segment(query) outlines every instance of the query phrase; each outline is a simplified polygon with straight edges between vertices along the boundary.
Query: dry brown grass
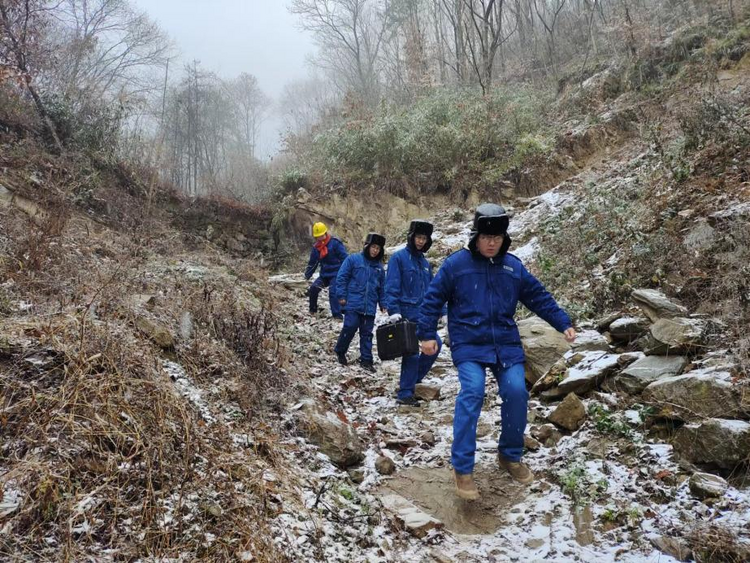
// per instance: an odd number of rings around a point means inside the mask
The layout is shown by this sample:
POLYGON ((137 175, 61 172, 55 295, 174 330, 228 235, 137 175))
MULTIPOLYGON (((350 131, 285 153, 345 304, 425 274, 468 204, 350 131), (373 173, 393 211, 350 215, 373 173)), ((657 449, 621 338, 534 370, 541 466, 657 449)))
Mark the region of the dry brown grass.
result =
POLYGON ((748 560, 750 556, 750 551, 739 542, 734 532, 718 524, 699 526, 690 531, 688 538, 688 542, 693 552, 693 556, 698 563, 740 563, 748 560))
POLYGON ((248 456, 238 456, 225 426, 207 426, 178 393, 160 368, 161 359, 138 339, 104 324, 90 325, 79 347, 80 322, 72 321, 45 326, 36 346, 5 355, 2 368, 2 464, 7 470, 1 480, 26 494, 20 509, 10 517, 10 532, 0 539, 0 553, 4 556, 77 560, 86 555, 96 556, 103 547, 115 550, 118 559, 149 556, 164 557, 182 554, 230 560, 247 549, 263 560, 277 560, 268 529, 262 524, 266 514, 263 482, 248 464, 248 456), (209 510, 214 503, 222 509, 221 517, 209 510), (218 539, 209 544, 204 537, 211 533, 218 539), (37 358, 45 358, 42 366, 32 362, 37 358))
POLYGON ((4 231, 0 241, 4 312, 0 324, 0 491, 21 493, 18 509, 0 520, 0 560, 131 560, 147 557, 235 561, 244 552, 252 553, 255 561, 283 561, 268 523, 279 507, 262 476, 266 467, 282 475, 275 417, 290 386, 288 377, 279 367, 287 356, 276 335, 279 320, 272 311, 274 298, 252 265, 242 265, 209 248, 190 254, 182 245, 183 235, 156 218, 133 231, 117 232, 73 213, 34 223, 17 210, 1 209, 4 231), (216 422, 207 421, 162 368, 166 359, 177 360, 196 389, 200 390, 216 422), (145 316, 175 335, 174 350, 162 351, 135 327, 134 319, 145 316), (179 268, 183 260, 207 271, 204 277, 192 278, 179 268), (132 296, 145 293, 155 296, 154 306, 133 305, 132 296), (180 335, 180 324, 186 314, 191 320, 187 334, 180 335), (17 310, 19 300, 33 303, 30 311, 17 310), (237 434, 249 437, 243 445, 232 439, 237 434), (225 405, 234 408, 230 417, 222 410, 225 405))

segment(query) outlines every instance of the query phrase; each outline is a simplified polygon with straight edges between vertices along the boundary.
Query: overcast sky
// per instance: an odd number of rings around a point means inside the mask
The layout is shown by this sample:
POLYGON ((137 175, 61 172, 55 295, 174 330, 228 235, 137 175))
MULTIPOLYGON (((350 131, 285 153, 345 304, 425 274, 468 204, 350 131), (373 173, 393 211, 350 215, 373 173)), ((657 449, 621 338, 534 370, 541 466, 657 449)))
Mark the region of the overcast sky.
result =
MULTIPOLYGON (((148 13, 172 38, 180 54, 179 64, 198 59, 206 69, 216 72, 223 78, 232 78, 245 71, 256 76, 263 91, 276 101, 285 84, 293 80, 306 77, 308 73, 306 59, 314 50, 312 39, 307 33, 298 29, 296 17, 287 11, 288 0, 131 0, 135 5, 148 13)), ((276 151, 281 124, 278 118, 272 117, 264 124, 259 155, 262 159, 276 151)))

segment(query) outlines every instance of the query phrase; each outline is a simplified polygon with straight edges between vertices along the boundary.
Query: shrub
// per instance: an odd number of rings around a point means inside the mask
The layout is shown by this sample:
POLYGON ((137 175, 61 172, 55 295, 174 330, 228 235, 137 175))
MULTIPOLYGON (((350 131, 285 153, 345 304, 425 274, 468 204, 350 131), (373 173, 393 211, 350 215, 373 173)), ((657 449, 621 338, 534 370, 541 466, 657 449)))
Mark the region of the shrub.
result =
POLYGON ((549 151, 540 133, 544 128, 543 114, 548 94, 521 88, 510 90, 498 89, 489 97, 483 97, 473 90, 435 90, 407 108, 384 104, 369 116, 358 116, 319 134, 314 141, 314 152, 317 166, 330 176, 367 181, 391 178, 407 178, 422 189, 450 185, 461 171, 480 172, 489 167, 488 178, 493 181, 509 170, 519 166, 527 159, 549 151))

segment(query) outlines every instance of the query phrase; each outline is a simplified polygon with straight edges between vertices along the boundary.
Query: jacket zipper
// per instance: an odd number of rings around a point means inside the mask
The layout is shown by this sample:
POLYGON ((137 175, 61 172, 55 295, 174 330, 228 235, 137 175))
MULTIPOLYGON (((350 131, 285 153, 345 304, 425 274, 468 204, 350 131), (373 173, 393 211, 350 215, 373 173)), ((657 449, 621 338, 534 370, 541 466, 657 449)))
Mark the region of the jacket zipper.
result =
POLYGON ((493 343, 493 349, 495 353, 496 357, 500 358, 498 353, 495 332, 494 309, 493 289, 491 281, 490 270, 490 266, 494 264, 494 259, 490 258, 487 264, 487 281, 488 285, 487 289, 490 296, 490 324, 492 333, 493 343))

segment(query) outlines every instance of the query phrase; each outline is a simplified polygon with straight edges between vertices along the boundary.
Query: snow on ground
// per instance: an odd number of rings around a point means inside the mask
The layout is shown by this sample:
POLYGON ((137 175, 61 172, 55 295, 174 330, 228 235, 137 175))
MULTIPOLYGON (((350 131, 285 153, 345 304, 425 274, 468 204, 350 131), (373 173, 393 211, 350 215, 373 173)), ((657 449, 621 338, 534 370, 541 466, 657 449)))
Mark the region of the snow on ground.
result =
MULTIPOLYGON (((501 524, 494 532, 471 535, 455 533, 449 529, 433 530, 420 540, 397 528, 379 501, 380 489, 414 470, 445 472, 449 469, 453 406, 460 387, 446 346, 424 384, 439 386, 442 400, 426 402, 418 409, 397 406, 393 394, 398 385, 399 362, 377 363, 378 373, 369 374, 354 366, 342 367, 335 363, 331 348, 341 325, 330 319, 306 318, 294 326, 299 353, 316 362, 311 371, 311 393, 324 398, 342 412, 368 444, 358 478, 333 466, 317 448, 300 437, 293 440, 294 455, 287 460, 298 468, 299 498, 284 498, 282 511, 273 523, 280 543, 292 559, 327 561, 580 561, 671 562, 677 560, 654 549, 651 541, 709 522, 720 522, 745 537, 750 516, 749 492, 732 487, 721 501, 710 506, 693 497, 668 444, 654 442, 644 434, 641 412, 636 404, 622 413, 608 406, 607 413, 625 429, 622 436, 601 433, 590 420, 579 431, 563 437, 556 446, 528 453, 525 458, 537 475, 537 481, 527 488, 511 509, 493 515, 501 524), (389 455, 398 468, 392 477, 381 476, 374 467, 379 455, 389 455), (435 445, 425 444, 422 437, 428 431, 434 435, 435 445)), ((477 471, 503 478, 495 462, 501 402, 490 375, 485 403, 478 425, 477 471)), ((511 219, 511 234, 523 241, 524 233, 534 233, 545 219, 575 201, 574 196, 559 189, 537 198, 511 219)), ((468 240, 470 223, 454 219, 455 213, 436 218, 435 241, 440 248, 458 248, 468 240)), ((537 239, 533 236, 515 251, 528 261, 537 252, 537 239)), ((552 407, 531 401, 535 425, 541 425, 552 407)), ((288 300, 289 313, 304 317, 307 303, 300 297, 288 300)), ((597 397, 601 404, 617 405, 617 399, 602 393, 597 397)), ((592 362, 609 359, 605 352, 592 352, 592 362)), ((455 495, 451 485, 436 493, 444 497, 455 495)), ((357 356, 357 338, 348 352, 350 359, 357 356)), ((420 498, 408 498, 419 507, 420 498)), ((587 407, 597 401, 586 399, 587 407)))

